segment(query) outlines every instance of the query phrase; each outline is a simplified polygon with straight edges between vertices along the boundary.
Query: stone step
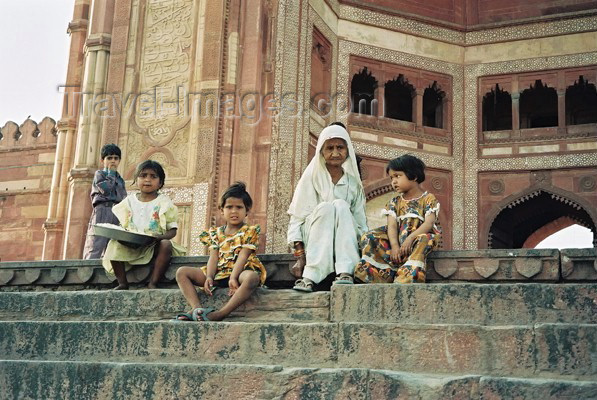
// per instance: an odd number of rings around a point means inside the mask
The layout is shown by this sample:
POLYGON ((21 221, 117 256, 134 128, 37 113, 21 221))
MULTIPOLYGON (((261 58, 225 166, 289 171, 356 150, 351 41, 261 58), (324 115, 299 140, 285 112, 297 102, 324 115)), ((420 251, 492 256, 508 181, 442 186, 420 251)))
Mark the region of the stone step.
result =
MULTIPOLYGON (((121 320, 148 321, 174 318, 176 314, 190 309, 179 289, 166 289, 154 290, 142 289, 140 290, 118 291, 107 290, 99 291, 10 292, 0 292, 0 320, 121 320)), ((292 321, 323 322, 329 320, 329 292, 319 292, 306 295, 293 290, 269 290, 261 288, 256 290, 255 294, 229 316, 228 320, 266 321, 275 322, 292 321)), ((218 288, 210 298, 200 291, 200 297, 205 306, 221 307, 228 299, 226 288, 218 288)))
POLYGON ((467 325, 365 323, 315 323, 175 322, 99 322, 95 321, 55 322, 8 321, 0 323, 0 353, 4 359, 21 360, 160 362, 263 364, 277 363, 287 367, 330 368, 368 368, 398 370, 420 373, 433 372, 451 374, 481 374, 530 378, 557 378, 588 380, 597 378, 597 324, 546 324, 494 327, 467 325))
POLYGON ((338 286, 333 288, 331 299, 331 320, 337 322, 391 322, 414 323, 466 323, 488 325, 510 325, 546 322, 579 323, 597 324, 597 284, 556 284, 540 283, 526 284, 521 283, 501 284, 450 283, 444 284, 386 285, 382 284, 370 285, 338 286))
POLYGON ((141 363, 33 361, 0 361, 0 398, 55 399, 75 398, 83 400, 94 399, 169 399, 173 398, 234 399, 402 399, 448 400, 453 399, 540 399, 544 400, 569 399, 597 399, 597 383, 568 380, 520 379, 475 375, 451 376, 407 373, 383 370, 363 369, 332 369, 284 368, 280 366, 236 365, 141 363))
MULTIPOLYGON (((471 324, 492 325, 530 324, 545 322, 580 323, 597 323, 597 284, 523 284, 517 283, 505 284, 452 283, 448 284, 400 285, 359 285, 334 287, 331 292, 302 293, 287 289, 283 290, 258 289, 250 299, 230 316, 230 321, 288 321, 321 322, 331 320, 335 322, 379 322, 471 324)), ((142 290, 124 291, 64 291, 42 292, 0 292, 0 320, 155 320, 172 318, 176 313, 189 309, 178 289, 142 290)), ((212 298, 200 295, 204 305, 221 306, 228 298, 226 289, 218 289, 212 298)))

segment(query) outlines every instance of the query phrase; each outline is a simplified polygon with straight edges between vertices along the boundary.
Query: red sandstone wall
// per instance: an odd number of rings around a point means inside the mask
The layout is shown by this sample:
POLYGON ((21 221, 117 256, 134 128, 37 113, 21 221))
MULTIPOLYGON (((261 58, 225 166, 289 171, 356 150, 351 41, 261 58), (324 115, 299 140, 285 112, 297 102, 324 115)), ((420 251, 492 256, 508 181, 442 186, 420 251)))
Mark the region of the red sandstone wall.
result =
POLYGON ((593 0, 504 0, 500 1, 492 0, 431 0, 425 1, 403 0, 340 0, 340 2, 354 6, 367 8, 382 12, 388 12, 404 16, 414 16, 430 22, 438 22, 464 29, 497 23, 510 23, 517 20, 539 18, 552 15, 594 10, 597 6, 597 1, 593 0))
POLYGON ((0 261, 41 260, 44 237, 43 224, 46 219, 56 145, 55 122, 49 118, 45 118, 39 125, 29 119, 19 127, 13 122, 7 122, 1 130, 0 149, 0 261))

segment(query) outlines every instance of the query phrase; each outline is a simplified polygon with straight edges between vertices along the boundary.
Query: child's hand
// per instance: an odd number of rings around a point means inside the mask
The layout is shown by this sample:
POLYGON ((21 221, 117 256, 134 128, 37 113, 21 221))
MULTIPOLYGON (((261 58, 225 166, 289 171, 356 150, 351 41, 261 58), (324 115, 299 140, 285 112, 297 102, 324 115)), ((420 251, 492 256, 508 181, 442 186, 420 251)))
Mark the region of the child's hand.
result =
POLYGON ((213 295, 212 291, 213 287, 213 278, 207 277, 204 283, 204 291, 207 295, 211 296, 213 295))
POLYGON ((239 283, 236 277, 231 276, 229 279, 229 291, 228 295, 231 296, 233 296, 236 291, 239 287, 239 283))
POLYGON ((402 259, 404 259, 408 258, 409 254, 410 254, 412 249, 412 245, 414 241, 414 239, 412 236, 408 236, 405 240, 400 247, 399 251, 401 260, 402 259))
POLYGON ((400 263, 401 258, 400 253, 400 248, 399 246, 395 246, 391 248, 390 253, 390 257, 391 261, 397 264, 400 263))

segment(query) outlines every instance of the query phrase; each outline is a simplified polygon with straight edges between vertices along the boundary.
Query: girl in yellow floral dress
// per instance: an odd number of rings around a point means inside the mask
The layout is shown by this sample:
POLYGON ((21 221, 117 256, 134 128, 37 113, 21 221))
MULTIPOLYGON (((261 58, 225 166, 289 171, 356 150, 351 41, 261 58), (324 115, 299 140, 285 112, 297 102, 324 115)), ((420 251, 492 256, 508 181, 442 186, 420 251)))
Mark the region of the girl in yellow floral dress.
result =
POLYGON ((111 209, 123 228, 129 231, 153 235, 156 241, 146 246, 138 247, 131 247, 114 240, 110 240, 106 249, 102 262, 104 268, 108 274, 116 275, 118 283, 116 290, 128 289, 128 283, 125 272, 135 265, 146 265, 153 259, 154 265, 148 288, 155 289, 159 280, 163 275, 169 264, 172 255, 177 256, 185 255, 186 250, 171 240, 176 236, 178 215, 177 208, 168 196, 158 192, 165 184, 165 173, 163 167, 157 162, 150 159, 139 164, 136 170, 134 180, 141 192, 130 195, 111 209))
POLYGON ((225 318, 234 310, 246 301, 258 286, 263 284, 266 279, 266 270, 256 255, 259 238, 260 229, 259 225, 249 225, 244 222, 245 218, 252 206, 252 200, 243 182, 237 182, 226 190, 222 196, 219 208, 226 223, 224 226, 214 227, 200 234, 200 240, 210 248, 208 265, 200 268, 188 267, 182 267, 177 270, 176 279, 181 291, 191 307, 191 312, 178 314, 176 318, 183 321, 219 321, 225 318), (211 307, 202 308, 194 285, 203 287, 206 294, 211 296, 214 286, 229 288, 228 294, 231 298, 219 311, 211 307))
POLYGON ((419 184, 425 180, 424 163, 419 159, 410 155, 405 155, 390 161, 386 169, 394 189, 399 194, 391 200, 381 214, 387 215, 388 224, 365 233, 361 238, 362 257, 355 269, 355 279, 363 283, 404 283, 425 282, 426 268, 426 256, 439 245, 441 234, 438 218, 440 205, 434 195, 422 190, 419 184))

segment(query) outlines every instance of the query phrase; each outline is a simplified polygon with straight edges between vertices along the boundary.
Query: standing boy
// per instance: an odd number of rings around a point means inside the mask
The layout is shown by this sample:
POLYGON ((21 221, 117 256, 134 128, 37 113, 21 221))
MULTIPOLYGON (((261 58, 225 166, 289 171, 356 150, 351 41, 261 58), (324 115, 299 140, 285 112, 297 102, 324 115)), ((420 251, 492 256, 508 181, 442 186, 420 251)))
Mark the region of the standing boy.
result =
POLYGON ((112 211, 112 207, 122 201, 127 195, 124 181, 117 171, 121 158, 121 150, 116 144, 107 144, 101 148, 101 158, 104 169, 96 171, 92 185, 91 194, 91 198, 93 209, 89 223, 83 256, 84 259, 97 259, 102 257, 107 245, 109 239, 104 237, 93 235, 93 224, 102 223, 111 223, 117 225, 119 224, 118 220, 114 215, 112 211))

